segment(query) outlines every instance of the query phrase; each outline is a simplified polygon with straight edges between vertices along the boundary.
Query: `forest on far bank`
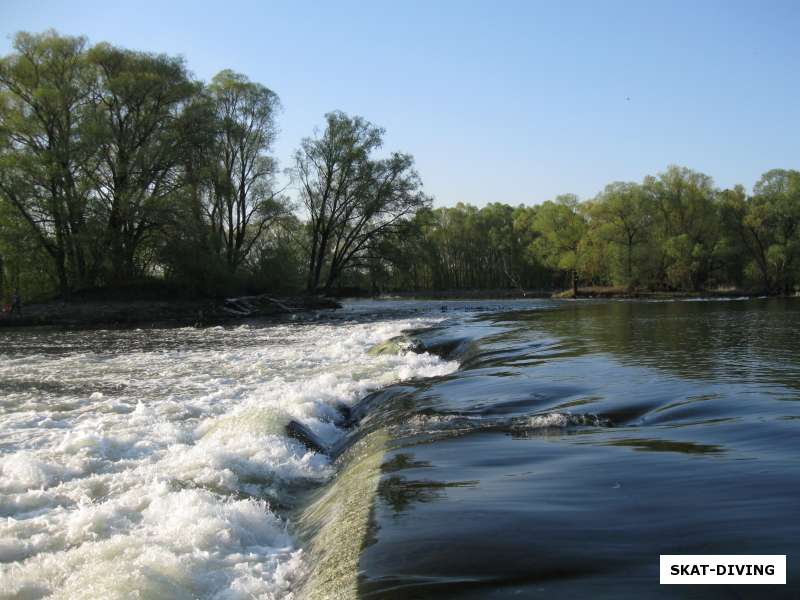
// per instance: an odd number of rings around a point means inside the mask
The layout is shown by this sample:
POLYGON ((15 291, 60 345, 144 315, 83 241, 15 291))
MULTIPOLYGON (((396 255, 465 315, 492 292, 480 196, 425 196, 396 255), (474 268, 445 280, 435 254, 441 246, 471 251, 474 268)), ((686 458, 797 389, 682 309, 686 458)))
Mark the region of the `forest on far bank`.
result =
POLYGON ((0 59, 0 296, 6 302, 16 288, 26 300, 83 297, 88 291, 157 289, 177 294, 213 296, 268 292, 277 294, 359 292, 575 289, 579 286, 610 286, 630 290, 695 291, 733 288, 771 294, 793 294, 800 288, 800 170, 770 169, 750 189, 718 189, 710 176, 678 165, 638 182, 612 182, 594 198, 582 200, 568 193, 548 201, 516 206, 495 202, 480 208, 466 204, 434 209, 410 154, 382 149, 384 130, 365 119, 336 110, 324 116, 323 128, 300 141, 289 165, 279 165, 273 155, 281 105, 277 93, 239 73, 226 69, 207 82, 195 80, 181 58, 120 48, 50 31, 40 34, 18 33, 12 53, 0 59), (290 183, 281 188, 283 167, 290 183))

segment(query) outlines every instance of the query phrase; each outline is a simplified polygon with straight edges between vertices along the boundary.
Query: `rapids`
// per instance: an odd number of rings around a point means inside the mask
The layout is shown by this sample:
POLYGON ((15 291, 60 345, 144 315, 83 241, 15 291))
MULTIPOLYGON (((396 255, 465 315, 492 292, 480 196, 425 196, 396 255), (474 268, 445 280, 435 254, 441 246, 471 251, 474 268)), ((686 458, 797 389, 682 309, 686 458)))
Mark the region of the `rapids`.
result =
POLYGON ((458 365, 425 353, 368 354, 369 348, 410 328, 428 326, 442 318, 376 319, 248 325, 227 328, 70 331, 26 330, 0 333, 0 594, 9 597, 124 598, 135 592, 141 597, 218 598, 287 597, 306 568, 303 549, 295 543, 283 514, 302 490, 328 480, 334 474, 328 457, 311 452, 285 434, 285 425, 294 418, 330 444, 341 438, 341 405, 351 405, 370 391, 400 381, 451 373, 458 365))

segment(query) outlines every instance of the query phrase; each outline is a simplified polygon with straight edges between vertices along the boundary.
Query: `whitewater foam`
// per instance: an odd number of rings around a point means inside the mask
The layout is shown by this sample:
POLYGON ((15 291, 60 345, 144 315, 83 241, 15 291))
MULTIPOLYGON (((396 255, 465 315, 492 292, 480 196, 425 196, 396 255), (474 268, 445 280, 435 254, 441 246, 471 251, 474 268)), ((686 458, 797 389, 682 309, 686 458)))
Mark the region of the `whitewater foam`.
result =
POLYGON ((329 445, 342 438, 340 405, 351 405, 372 390, 398 381, 447 374, 458 366, 429 354, 408 352, 371 356, 369 348, 408 329, 433 324, 432 318, 396 321, 301 324, 225 328, 52 333, 36 332, 27 337, 7 340, 0 364, 0 518, 0 594, 12 597, 101 598, 144 597, 263 598, 292 597, 293 586, 305 571, 303 549, 296 545, 278 507, 290 504, 292 489, 326 480, 334 472, 328 458, 312 452, 285 435, 285 425, 294 418, 329 445))
POLYGON ((561 429, 578 426, 606 427, 612 425, 609 420, 590 413, 574 414, 567 412, 550 412, 527 416, 502 418, 452 414, 418 414, 411 417, 401 426, 399 431, 406 435, 425 432, 430 433, 439 431, 444 432, 460 432, 474 430, 495 430, 513 433, 533 432, 550 429, 561 429))

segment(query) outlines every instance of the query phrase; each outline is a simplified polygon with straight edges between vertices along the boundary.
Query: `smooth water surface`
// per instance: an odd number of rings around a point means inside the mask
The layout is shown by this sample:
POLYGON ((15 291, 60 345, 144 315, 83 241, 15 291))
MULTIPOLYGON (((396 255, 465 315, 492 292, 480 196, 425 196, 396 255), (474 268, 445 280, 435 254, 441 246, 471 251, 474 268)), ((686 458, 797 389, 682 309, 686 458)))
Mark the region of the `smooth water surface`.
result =
POLYGON ((521 312, 494 313, 419 335, 433 345, 454 346, 453 338, 460 339, 461 371, 399 391, 396 400, 409 408, 394 420, 393 439, 384 457, 372 532, 361 555, 362 595, 382 598, 629 597, 702 598, 799 597, 800 534, 800 305, 797 301, 753 300, 692 302, 566 302, 521 312), (659 554, 788 554, 788 587, 658 586, 659 554))

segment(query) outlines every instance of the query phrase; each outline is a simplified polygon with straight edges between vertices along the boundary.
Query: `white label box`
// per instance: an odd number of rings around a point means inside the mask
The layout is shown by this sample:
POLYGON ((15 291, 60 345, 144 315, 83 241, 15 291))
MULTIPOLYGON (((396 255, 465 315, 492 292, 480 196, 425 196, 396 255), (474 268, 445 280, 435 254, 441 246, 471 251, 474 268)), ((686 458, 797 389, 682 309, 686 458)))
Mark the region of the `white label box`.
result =
POLYGON ((707 584, 719 585, 724 584, 786 584, 786 555, 660 555, 660 584, 702 585, 707 584))

